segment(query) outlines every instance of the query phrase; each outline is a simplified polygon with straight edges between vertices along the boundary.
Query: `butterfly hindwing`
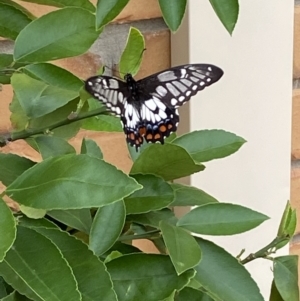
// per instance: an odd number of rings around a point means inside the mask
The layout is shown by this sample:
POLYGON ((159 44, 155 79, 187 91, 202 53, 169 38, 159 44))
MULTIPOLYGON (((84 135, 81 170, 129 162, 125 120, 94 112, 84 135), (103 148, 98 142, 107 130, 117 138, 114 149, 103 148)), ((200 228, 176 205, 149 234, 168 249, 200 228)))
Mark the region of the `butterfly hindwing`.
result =
POLYGON ((96 98, 104 103, 109 111, 120 117, 123 124, 123 129, 128 143, 138 149, 144 141, 153 143, 158 142, 163 143, 165 138, 177 130, 179 119, 177 108, 185 103, 198 92, 219 80, 223 76, 223 71, 219 68, 213 65, 205 64, 192 64, 179 66, 157 73, 136 82, 129 73, 125 77, 126 83, 114 77, 104 76, 96 76, 87 80, 85 86, 86 90, 96 98))

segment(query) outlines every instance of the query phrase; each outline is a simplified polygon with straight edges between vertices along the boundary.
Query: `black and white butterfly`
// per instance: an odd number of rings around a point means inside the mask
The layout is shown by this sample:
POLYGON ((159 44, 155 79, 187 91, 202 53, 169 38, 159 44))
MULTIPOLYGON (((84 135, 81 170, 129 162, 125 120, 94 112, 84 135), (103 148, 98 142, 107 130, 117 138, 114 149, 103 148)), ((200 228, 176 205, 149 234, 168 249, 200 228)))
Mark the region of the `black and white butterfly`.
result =
POLYGON ((121 118, 126 139, 129 144, 136 147, 136 151, 142 145, 143 141, 155 143, 156 142, 164 143, 164 139, 177 130, 179 120, 179 116, 177 108, 189 101, 191 97, 208 86, 218 81, 223 76, 223 71, 218 67, 208 64, 189 64, 172 68, 149 76, 136 82, 130 73, 124 76, 125 81, 109 76, 95 76, 86 80, 85 85, 85 89, 94 97, 104 103, 108 110, 121 118))

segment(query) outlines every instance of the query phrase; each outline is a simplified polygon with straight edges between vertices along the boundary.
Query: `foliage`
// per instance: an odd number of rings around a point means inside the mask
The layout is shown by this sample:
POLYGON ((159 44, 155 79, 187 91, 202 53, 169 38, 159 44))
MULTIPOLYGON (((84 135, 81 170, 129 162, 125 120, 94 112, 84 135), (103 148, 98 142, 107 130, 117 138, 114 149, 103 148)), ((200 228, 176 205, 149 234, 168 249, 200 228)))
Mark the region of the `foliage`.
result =
MULTIPOLYGON (((139 153, 129 149, 134 162, 129 176, 105 161, 99 147, 91 140, 83 140, 79 155, 66 139, 74 136, 81 127, 95 130, 112 131, 121 130, 117 118, 107 115, 104 107, 82 91, 83 81, 68 71, 56 66, 48 61, 80 55, 87 51, 108 23, 124 8, 129 0, 99 1, 96 7, 86 0, 38 0, 29 2, 60 8, 37 19, 20 4, 10 0, 0 0, 0 36, 16 41, 13 54, 0 54, 0 83, 12 85, 15 94, 10 107, 13 132, 0 136, 0 147, 11 141, 23 139, 41 154, 43 160, 38 163, 14 154, 0 154, 0 180, 6 187, 0 198, 0 300, 49 300, 154 301, 189 300, 258 301, 263 300, 258 288, 244 265, 257 258, 270 258, 274 261, 274 280, 271 293, 271 300, 295 301, 299 299, 297 284, 297 258, 293 256, 271 258, 275 251, 288 243, 294 232, 296 223, 295 212, 287 205, 276 238, 264 248, 243 258, 233 256, 219 246, 190 232, 213 235, 232 235, 253 229, 266 220, 267 216, 239 205, 222 203, 199 188, 172 183, 176 179, 204 170, 203 162, 223 158, 236 152, 245 142, 243 138, 223 130, 204 130, 168 138, 165 145, 145 145, 139 153), (136 239, 148 239, 154 243, 161 254, 146 254, 130 244, 136 239), (179 219, 174 214, 171 206, 195 206, 199 206, 179 219), (19 203, 21 212, 13 213, 4 200, 8 197, 19 203)), ((135 74, 139 67, 144 47, 144 39, 137 29, 131 28, 120 64, 121 73, 131 72, 135 74)), ((238 15, 238 1, 211 1, 211 5, 229 33, 233 31, 238 15)), ((170 0, 159 0, 164 19, 172 31, 176 31, 181 23, 186 7, 186 0, 176 1, 170 6, 170 0)))

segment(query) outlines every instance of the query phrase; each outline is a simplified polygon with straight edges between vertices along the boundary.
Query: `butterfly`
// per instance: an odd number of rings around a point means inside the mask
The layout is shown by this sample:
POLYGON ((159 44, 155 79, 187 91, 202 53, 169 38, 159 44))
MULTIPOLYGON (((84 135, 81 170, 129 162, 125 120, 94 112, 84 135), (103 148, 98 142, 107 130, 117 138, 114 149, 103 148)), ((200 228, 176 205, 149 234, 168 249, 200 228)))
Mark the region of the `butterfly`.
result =
POLYGON ((117 78, 108 76, 95 76, 86 80, 85 85, 85 89, 95 98, 103 102, 108 110, 120 118, 122 123, 127 142, 138 150, 145 140, 148 143, 164 143, 164 139, 177 130, 179 119, 178 108, 188 101, 193 96, 206 87, 216 82, 223 76, 223 70, 216 66, 208 64, 188 64, 186 65, 178 66, 149 76, 140 80, 136 81, 130 73, 126 74, 123 81, 117 78))

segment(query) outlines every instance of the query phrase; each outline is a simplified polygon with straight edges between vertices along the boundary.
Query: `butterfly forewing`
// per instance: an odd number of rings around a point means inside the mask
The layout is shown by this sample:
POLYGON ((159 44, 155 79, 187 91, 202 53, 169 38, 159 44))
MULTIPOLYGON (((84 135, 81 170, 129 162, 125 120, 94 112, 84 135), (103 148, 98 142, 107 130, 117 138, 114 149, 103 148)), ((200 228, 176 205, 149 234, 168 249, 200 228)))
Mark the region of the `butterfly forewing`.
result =
POLYGON ((126 83, 115 78, 107 76, 98 76, 90 78, 86 82, 85 87, 88 92, 105 104, 108 110, 121 118, 127 142, 138 149, 144 139, 148 142, 159 142, 163 144, 165 138, 177 130, 179 119, 177 108, 189 100, 193 95, 219 80, 223 76, 223 71, 219 68, 213 65, 205 64, 194 64, 179 66, 152 75, 136 82, 129 73, 126 76, 126 83))

